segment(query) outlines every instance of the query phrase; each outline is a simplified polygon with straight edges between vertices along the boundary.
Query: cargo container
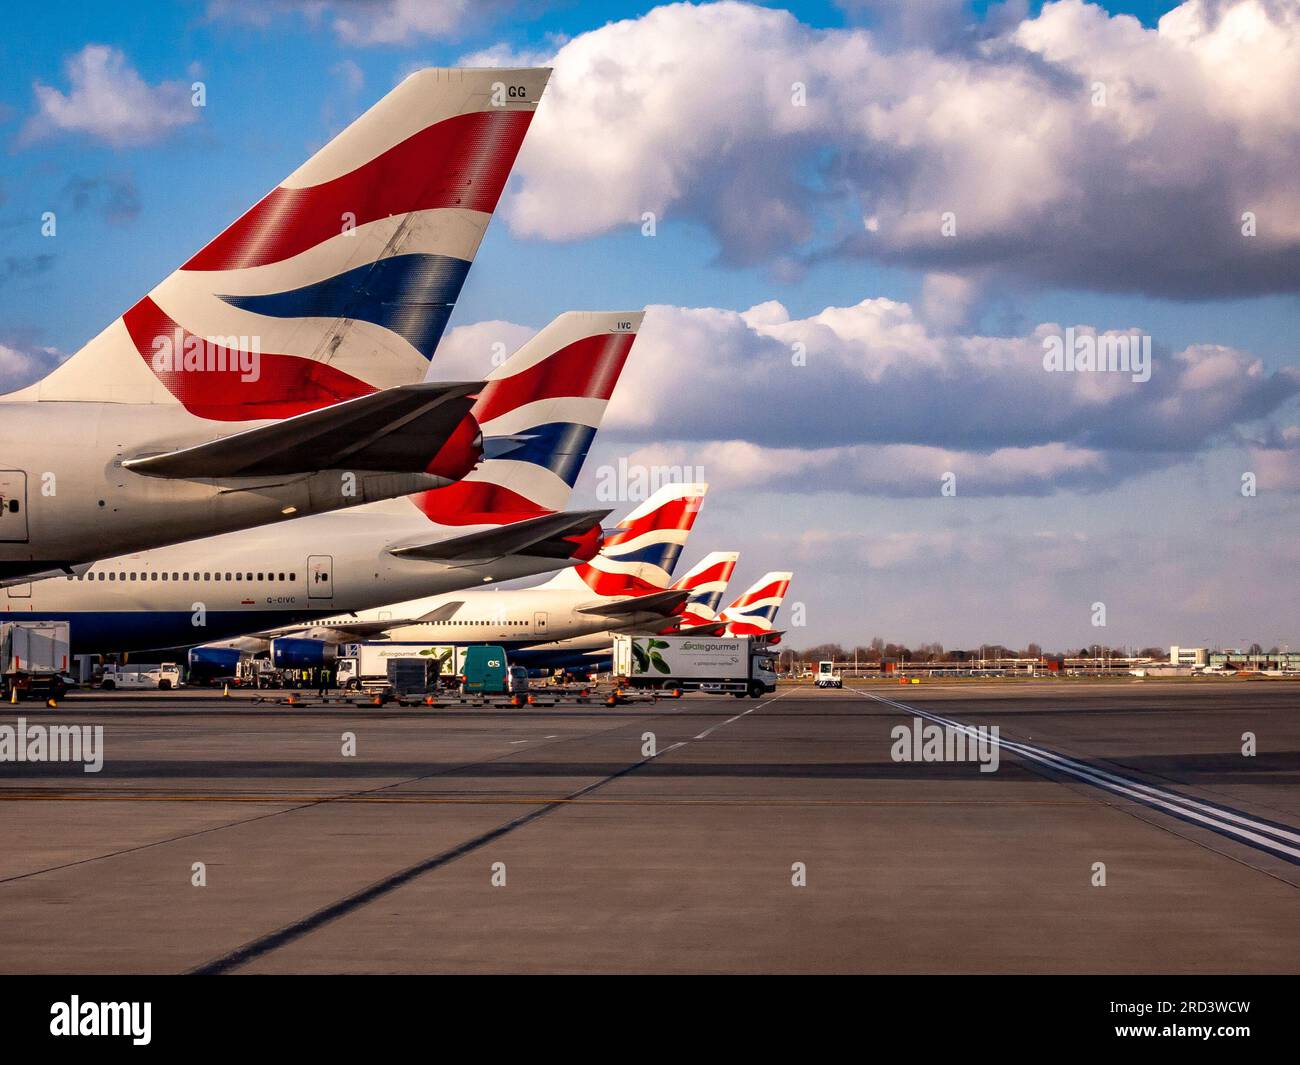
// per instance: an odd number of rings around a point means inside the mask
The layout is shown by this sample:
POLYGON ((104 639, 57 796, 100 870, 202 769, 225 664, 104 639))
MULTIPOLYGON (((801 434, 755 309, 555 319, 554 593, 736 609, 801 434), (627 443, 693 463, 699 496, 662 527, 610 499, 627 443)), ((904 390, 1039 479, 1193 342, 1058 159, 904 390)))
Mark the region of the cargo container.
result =
POLYGON ((436 686, 439 676, 447 680, 459 674, 465 650, 451 645, 409 644, 376 641, 343 645, 336 661, 335 684, 345 690, 383 690, 389 687, 389 661, 408 659, 424 660, 430 663, 429 676, 430 686, 436 686), (435 663, 438 668, 436 672, 431 668, 435 663))
POLYGON ((51 621, 0 622, 0 695, 5 701, 30 697, 61 698, 67 689, 70 646, 70 627, 68 622, 51 621))

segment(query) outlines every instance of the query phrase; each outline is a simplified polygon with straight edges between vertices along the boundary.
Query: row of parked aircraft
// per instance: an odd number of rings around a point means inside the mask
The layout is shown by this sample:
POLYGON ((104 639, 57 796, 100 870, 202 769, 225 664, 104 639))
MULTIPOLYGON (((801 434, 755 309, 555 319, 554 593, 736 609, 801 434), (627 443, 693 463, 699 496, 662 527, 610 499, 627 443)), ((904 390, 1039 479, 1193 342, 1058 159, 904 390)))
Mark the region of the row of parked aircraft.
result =
POLYGON ((6 619, 68 620, 75 655, 197 647, 215 659, 274 647, 294 665, 322 665, 342 642, 379 638, 407 642, 502 643, 537 665, 588 660, 617 632, 769 633, 790 575, 775 572, 719 613, 738 554, 714 553, 674 584, 671 577, 706 492, 705 484, 666 485, 607 534, 600 526, 610 510, 567 510, 569 496, 643 321, 642 311, 564 313, 479 381, 437 381, 433 355, 548 80, 549 70, 430 70, 409 77, 71 358, 38 383, 0 399, 6 451, 0 476, 0 573, 6 619), (539 587, 504 592, 496 584, 558 570, 539 587))

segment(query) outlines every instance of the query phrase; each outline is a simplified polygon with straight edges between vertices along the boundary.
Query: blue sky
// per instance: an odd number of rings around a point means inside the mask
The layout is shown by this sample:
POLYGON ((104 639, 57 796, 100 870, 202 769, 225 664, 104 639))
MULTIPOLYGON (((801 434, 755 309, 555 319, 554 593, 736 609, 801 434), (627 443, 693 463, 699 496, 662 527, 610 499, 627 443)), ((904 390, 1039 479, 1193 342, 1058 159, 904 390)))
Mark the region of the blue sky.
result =
MULTIPOLYGON (((392 2, 330 3, 312 17, 290 2, 262 5, 230 1, 116 6, 71 3, 11 4, 11 18, 39 31, 0 42, 0 135, 8 144, 0 162, 0 346, 73 352, 417 65, 448 65, 489 48, 547 54, 619 17, 635 20, 650 39, 652 3, 486 4, 491 13, 453 18, 450 32, 410 31, 395 43, 358 43, 339 29, 339 19, 369 17, 392 2), (208 102, 195 119, 148 143, 116 144, 92 132, 39 129, 36 84, 69 91, 67 63, 89 44, 115 47, 148 87, 204 81, 208 102), (41 214, 57 212, 58 238, 41 236, 41 214)), ((694 547, 741 549, 740 582, 768 568, 795 568, 794 598, 807 602, 809 625, 793 642, 868 640, 872 635, 946 642, 1140 643, 1259 640, 1300 644, 1290 595, 1252 577, 1215 584, 1210 597, 1170 588, 1171 554, 1195 571, 1234 554, 1275 573, 1295 564, 1287 546, 1295 503, 1291 444, 1268 448, 1277 491, 1244 507, 1233 486, 1253 460, 1251 448, 1296 421, 1288 377, 1276 378, 1277 403, 1243 394, 1227 413, 1176 393, 1164 402, 1214 424, 1192 444, 1168 427, 1146 447, 1113 449, 1121 430, 1101 420, 1094 431, 1027 429, 1037 442, 1103 450, 1105 474, 1065 476, 1057 486, 1014 484, 953 502, 857 475, 873 452, 854 451, 853 468, 781 458, 786 471, 753 481, 722 468, 694 547), (1079 622, 1094 598, 1125 604, 1105 633, 1079 622), (1040 544, 1080 533, 1087 538, 1075 565, 1040 544)), ((576 238, 508 216, 495 219, 452 320, 453 327, 497 319, 537 328, 563 309, 660 305, 737 311, 778 300, 794 323, 878 297, 921 310, 935 272, 956 275, 968 302, 952 322, 926 321, 930 334, 967 373, 980 373, 972 336, 1021 340, 1044 321, 1151 333, 1160 361, 1192 345, 1223 345, 1283 376, 1296 364, 1297 285, 1266 267, 1251 284, 1224 284, 1235 268, 1213 242, 1136 247, 1136 256, 1187 260, 1163 279, 1159 265, 1090 272, 1067 237, 1029 235, 1011 255, 988 243, 973 266, 944 266, 916 242, 829 255, 822 241, 881 189, 879 143, 857 161, 848 136, 808 156, 792 180, 819 173, 799 194, 816 231, 793 270, 778 240, 743 255, 702 188, 768 151, 761 130, 717 167, 683 161, 687 190, 674 192, 655 240, 644 239, 633 222, 593 225, 576 238), (808 191, 829 180, 831 158, 850 161, 852 193, 809 207, 808 191)), ((936 63, 964 63, 978 46, 951 42, 946 27, 971 22, 980 41, 1039 14, 1041 6, 934 4, 946 18, 901 29, 892 3, 767 5, 790 12, 794 56, 823 29, 846 35, 866 26, 883 54, 919 49, 936 63)), ((759 424, 785 416, 806 427, 806 451, 818 453, 818 403, 788 409, 782 389, 758 392, 716 397, 727 436, 771 448, 759 424)), ((1172 104, 1159 116, 1174 148, 1150 136, 1150 166, 1135 166, 1131 196, 1176 208, 1182 186, 1143 176, 1179 145, 1178 113, 1172 104)), ((675 425, 610 434, 603 457, 663 448, 674 455, 711 438, 675 425)), ((866 433, 859 446, 938 447, 942 438, 924 426, 962 404, 961 393, 916 408, 917 433, 866 433)), ((1258 163, 1237 152, 1235 181, 1299 212, 1284 178, 1252 182, 1275 163, 1262 149, 1258 163)), ((1132 14, 1148 29, 1175 4, 1109 3, 1107 15, 1132 14)), ((534 171, 515 175, 511 188, 549 189, 545 138, 534 171)), ((1134 258, 1121 233, 1098 241, 1099 255, 1134 258)), ((992 173, 970 172, 958 188, 976 201, 992 173)), ((970 458, 1020 442, 990 432, 970 458)), ((881 203, 917 195, 914 186, 886 188, 881 203)), ((1014 59, 1003 68, 1010 80, 1037 67, 1014 59)), ((1017 381, 1007 383, 1008 403, 1023 404, 1017 381)), ((1296 245, 1281 240, 1276 249, 1284 264, 1296 245)), ((1186 144, 1200 137, 1189 117, 1186 144)), ((1071 211, 1067 190, 1057 216, 1071 211)))

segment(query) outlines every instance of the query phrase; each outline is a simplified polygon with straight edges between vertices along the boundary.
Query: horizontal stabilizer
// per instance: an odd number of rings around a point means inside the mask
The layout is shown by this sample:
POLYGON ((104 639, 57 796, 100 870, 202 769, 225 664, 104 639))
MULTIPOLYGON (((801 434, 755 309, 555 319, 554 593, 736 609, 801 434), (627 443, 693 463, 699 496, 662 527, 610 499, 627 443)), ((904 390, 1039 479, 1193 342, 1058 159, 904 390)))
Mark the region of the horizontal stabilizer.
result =
POLYGON ((446 602, 416 619, 414 623, 424 624, 439 623, 450 620, 464 604, 464 600, 446 602))
POLYGON ((563 560, 571 557, 575 544, 566 537, 586 532, 610 514, 610 510, 588 510, 541 515, 481 531, 428 543, 393 547, 388 550, 397 557, 448 563, 459 566, 478 565, 510 555, 535 555, 563 560))
POLYGON ((414 384, 394 387, 188 448, 124 461, 122 467, 147 476, 180 479, 215 479, 305 474, 332 469, 422 473, 461 425, 474 403, 471 397, 482 388, 482 382, 414 384))
POLYGON ((666 616, 672 615, 686 600, 691 593, 686 589, 669 589, 662 591, 609 603, 595 603, 577 608, 579 613, 611 618, 615 620, 636 615, 650 613, 666 616))
POLYGON ((699 625, 680 628, 677 634, 697 637, 720 637, 724 635, 728 622, 724 620, 719 620, 715 622, 699 625))

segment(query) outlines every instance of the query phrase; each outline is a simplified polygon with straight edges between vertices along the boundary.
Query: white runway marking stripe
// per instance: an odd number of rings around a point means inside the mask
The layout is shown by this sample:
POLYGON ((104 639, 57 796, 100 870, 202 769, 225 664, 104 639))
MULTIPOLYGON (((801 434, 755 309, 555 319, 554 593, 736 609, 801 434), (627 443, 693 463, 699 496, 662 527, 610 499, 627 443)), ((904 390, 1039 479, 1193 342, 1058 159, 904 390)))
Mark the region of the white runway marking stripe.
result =
POLYGON ((702 740, 718 729, 734 722, 753 712, 767 703, 765 702, 757 705, 718 724, 711 727, 695 737, 696 740, 702 740))
MULTIPOLYGON (((1300 832, 1293 827, 1261 819, 1229 807, 1184 795, 1166 788, 1154 786, 1048 750, 998 736, 996 741, 999 747, 1060 773, 1166 813, 1300 865, 1300 832)), ((974 735, 976 727, 859 689, 849 689, 904 712, 938 724, 959 730, 968 735, 974 735)))

